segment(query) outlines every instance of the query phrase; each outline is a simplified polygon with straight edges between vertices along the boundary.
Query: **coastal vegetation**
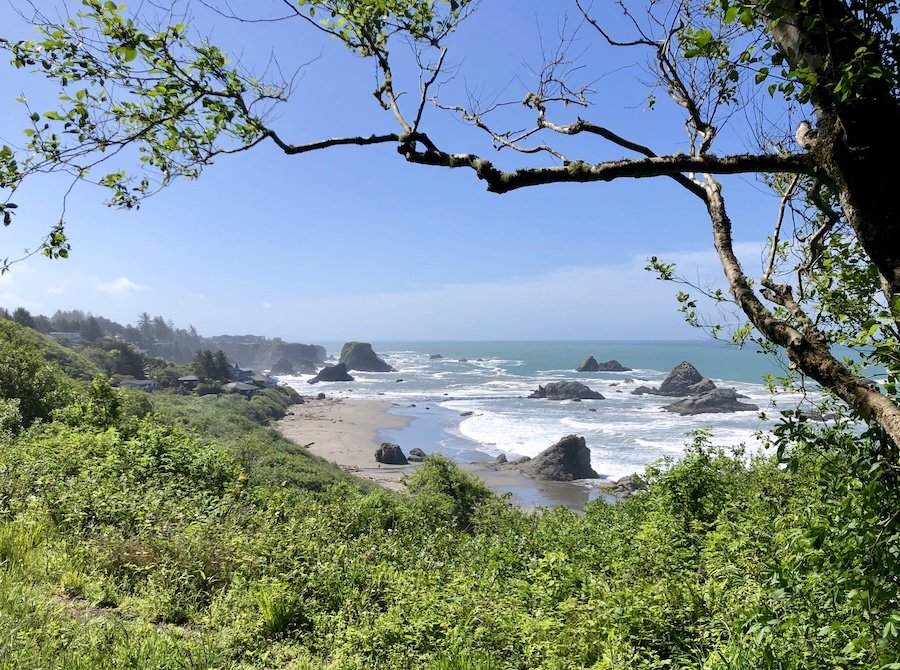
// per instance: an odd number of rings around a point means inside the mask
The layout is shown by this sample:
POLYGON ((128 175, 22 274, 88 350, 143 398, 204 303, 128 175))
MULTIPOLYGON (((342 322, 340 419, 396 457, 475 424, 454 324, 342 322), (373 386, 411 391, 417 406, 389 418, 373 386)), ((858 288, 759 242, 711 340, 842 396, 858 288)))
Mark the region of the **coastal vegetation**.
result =
POLYGON ((38 347, 23 326, 4 321, 1 325, 27 362, 14 376, 20 398, 30 398, 28 420, 8 397, 0 457, 0 666, 7 668, 476 668, 480 669, 657 668, 710 669, 900 667, 898 592, 900 536, 892 518, 900 507, 900 491, 865 442, 841 430, 794 440, 791 460, 723 452, 698 432, 681 460, 653 463, 644 474, 647 489, 618 503, 591 502, 581 515, 562 507, 526 513, 441 456, 428 456, 398 494, 354 478, 282 438, 270 425, 299 399, 292 390, 268 388, 252 399, 113 390, 101 374, 88 381, 70 377, 38 347))
POLYGON ((109 376, 119 374, 143 378, 137 371, 149 362, 160 371, 171 365, 185 366, 194 362, 197 350, 221 351, 229 359, 247 367, 270 368, 279 362, 299 371, 311 371, 324 360, 325 352, 321 346, 287 342, 280 339, 249 335, 239 336, 226 335, 207 337, 199 335, 194 327, 180 328, 161 315, 151 317, 147 312, 141 312, 135 324, 124 325, 105 317, 77 310, 60 310, 51 315, 33 314, 22 306, 11 312, 0 307, 0 318, 9 319, 47 335, 54 333, 62 337, 77 349, 104 349, 108 355, 93 351, 87 352, 109 376), (137 353, 144 358, 143 363, 135 357, 137 353))

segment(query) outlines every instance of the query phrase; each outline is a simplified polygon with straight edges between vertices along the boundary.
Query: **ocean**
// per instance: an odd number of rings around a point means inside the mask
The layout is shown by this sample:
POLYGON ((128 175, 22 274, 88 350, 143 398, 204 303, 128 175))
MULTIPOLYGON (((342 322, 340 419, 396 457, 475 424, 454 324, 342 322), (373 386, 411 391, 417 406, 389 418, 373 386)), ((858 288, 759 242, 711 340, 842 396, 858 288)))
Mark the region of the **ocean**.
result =
MULTIPOLYGON (((351 372, 354 382, 306 383, 312 375, 278 377, 304 395, 323 392, 332 397, 390 400, 392 413, 412 417, 408 427, 380 432, 378 440, 397 443, 406 454, 417 446, 427 453, 441 453, 461 463, 493 460, 503 453, 509 460, 521 456, 533 457, 569 433, 584 437, 592 455, 592 466, 601 476, 613 479, 643 471, 648 464, 667 456, 677 459, 691 440, 691 431, 709 427, 713 443, 725 447, 744 446, 749 453, 764 448, 759 435, 772 427, 779 410, 805 406, 816 394, 782 393, 774 397, 764 384, 764 375, 783 373, 783 362, 757 353, 755 346, 739 348, 716 341, 694 340, 690 341, 520 341, 372 342, 375 352, 398 371, 389 373, 351 372), (661 409, 674 399, 653 395, 631 395, 631 391, 641 385, 658 386, 679 362, 688 361, 719 387, 732 387, 767 414, 765 419, 757 411, 681 416, 661 409), (577 402, 527 398, 539 385, 561 381, 580 381, 603 395, 604 399, 577 402), (625 372, 576 372, 576 368, 590 355, 600 362, 614 359, 632 370, 625 372)), ((343 343, 325 343, 327 353, 336 360, 343 343)))

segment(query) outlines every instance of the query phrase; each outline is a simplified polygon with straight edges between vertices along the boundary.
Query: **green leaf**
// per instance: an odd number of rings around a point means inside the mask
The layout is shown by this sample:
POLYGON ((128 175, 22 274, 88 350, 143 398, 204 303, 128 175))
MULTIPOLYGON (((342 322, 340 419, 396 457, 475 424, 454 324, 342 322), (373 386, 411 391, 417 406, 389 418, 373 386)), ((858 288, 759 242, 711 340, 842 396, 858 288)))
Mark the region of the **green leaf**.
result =
POLYGON ((740 12, 740 21, 743 26, 747 28, 751 28, 755 25, 755 21, 752 8, 748 7, 744 7, 740 12))
POLYGON ((701 29, 696 32, 694 36, 694 40, 698 46, 703 47, 709 44, 713 39, 713 35, 711 31, 707 29, 701 29))

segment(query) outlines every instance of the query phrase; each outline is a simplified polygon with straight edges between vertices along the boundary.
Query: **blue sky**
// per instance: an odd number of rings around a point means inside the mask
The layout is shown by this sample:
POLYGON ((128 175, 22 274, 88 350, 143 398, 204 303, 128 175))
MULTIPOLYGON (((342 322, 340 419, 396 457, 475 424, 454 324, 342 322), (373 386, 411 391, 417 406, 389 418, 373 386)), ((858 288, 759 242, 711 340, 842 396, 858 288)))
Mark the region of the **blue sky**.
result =
MULTIPOLYGON (((658 281, 642 268, 651 254, 679 263, 680 272, 693 279, 721 284, 707 219, 699 201, 665 179, 541 187, 499 196, 487 193, 471 172, 407 165, 391 147, 343 148, 288 158, 267 143, 250 152, 220 159, 195 182, 177 184, 144 202, 137 213, 104 208, 104 192, 89 186, 76 189, 65 206, 73 254, 65 262, 31 258, 0 278, 0 305, 51 315, 56 309, 80 309, 132 324, 139 313, 162 314, 180 327, 195 326, 203 335, 252 333, 300 341, 464 339, 681 339, 703 336, 683 323, 673 296, 679 287, 658 281)), ((303 25, 237 25, 220 19, 198 23, 197 29, 238 50, 247 64, 263 63, 272 47, 284 70, 315 59, 301 73, 292 103, 275 112, 273 123, 288 140, 300 143, 331 136, 395 131, 392 121, 373 101, 374 68, 303 25)), ((440 93, 458 101, 468 88, 484 98, 521 99, 534 77, 527 64, 540 63, 541 47, 553 46, 566 2, 490 0, 454 36, 449 58, 458 71, 440 93)), ((644 56, 633 52, 601 55, 587 31, 575 45, 596 78, 597 107, 579 113, 664 153, 685 149, 681 117, 661 99, 657 111, 646 111, 644 56)), ((777 200, 750 177, 735 177, 725 183, 739 248, 752 269, 759 266, 760 250, 774 220, 777 200)), ((0 256, 14 257, 37 240, 59 214, 64 183, 49 179, 30 183, 17 198, 21 209, 13 226, 4 230, 0 256)), ((21 92, 37 103, 48 98, 37 80, 3 65, 4 92, 0 100, 1 143, 20 143, 26 113, 12 99, 21 92)), ((426 123, 450 152, 480 151, 508 167, 526 163, 521 156, 492 154, 483 137, 436 110, 429 110, 426 123)), ((622 150, 580 140, 569 145, 573 153, 593 160, 624 157, 622 150)), ((16 28, 10 8, 0 3, 0 34, 28 38, 28 27, 16 28)), ((747 150, 744 128, 724 138, 723 151, 747 150)), ((620 12, 604 1, 611 23, 621 25, 620 12)))

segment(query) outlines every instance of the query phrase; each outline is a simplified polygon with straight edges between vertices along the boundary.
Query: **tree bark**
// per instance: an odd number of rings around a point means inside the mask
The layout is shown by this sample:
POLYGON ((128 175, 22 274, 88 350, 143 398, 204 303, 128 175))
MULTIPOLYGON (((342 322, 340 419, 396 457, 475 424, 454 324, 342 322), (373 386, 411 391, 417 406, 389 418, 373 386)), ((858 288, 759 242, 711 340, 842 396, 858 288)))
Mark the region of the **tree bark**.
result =
MULTIPOLYGON (((704 198, 713 227, 714 242, 733 296, 755 327, 770 341, 783 347, 789 358, 802 372, 833 391, 835 395, 882 428, 896 445, 900 445, 900 408, 889 398, 883 395, 864 378, 854 375, 832 355, 827 343, 812 323, 801 329, 776 318, 759 299, 747 279, 733 250, 732 225, 727 213, 719 184, 708 175, 704 198)), ((806 320, 802 315, 800 321, 806 320)))
POLYGON ((895 318, 900 318, 900 218, 895 202, 896 174, 885 167, 894 163, 900 150, 900 105, 888 77, 870 77, 876 67, 888 68, 881 63, 879 50, 872 48, 873 35, 841 0, 819 0, 812 4, 799 0, 762 0, 756 4, 766 18, 774 42, 793 70, 807 69, 816 83, 808 87, 819 130, 819 140, 811 153, 820 173, 826 177, 836 191, 848 222, 880 274, 889 306, 895 318))

